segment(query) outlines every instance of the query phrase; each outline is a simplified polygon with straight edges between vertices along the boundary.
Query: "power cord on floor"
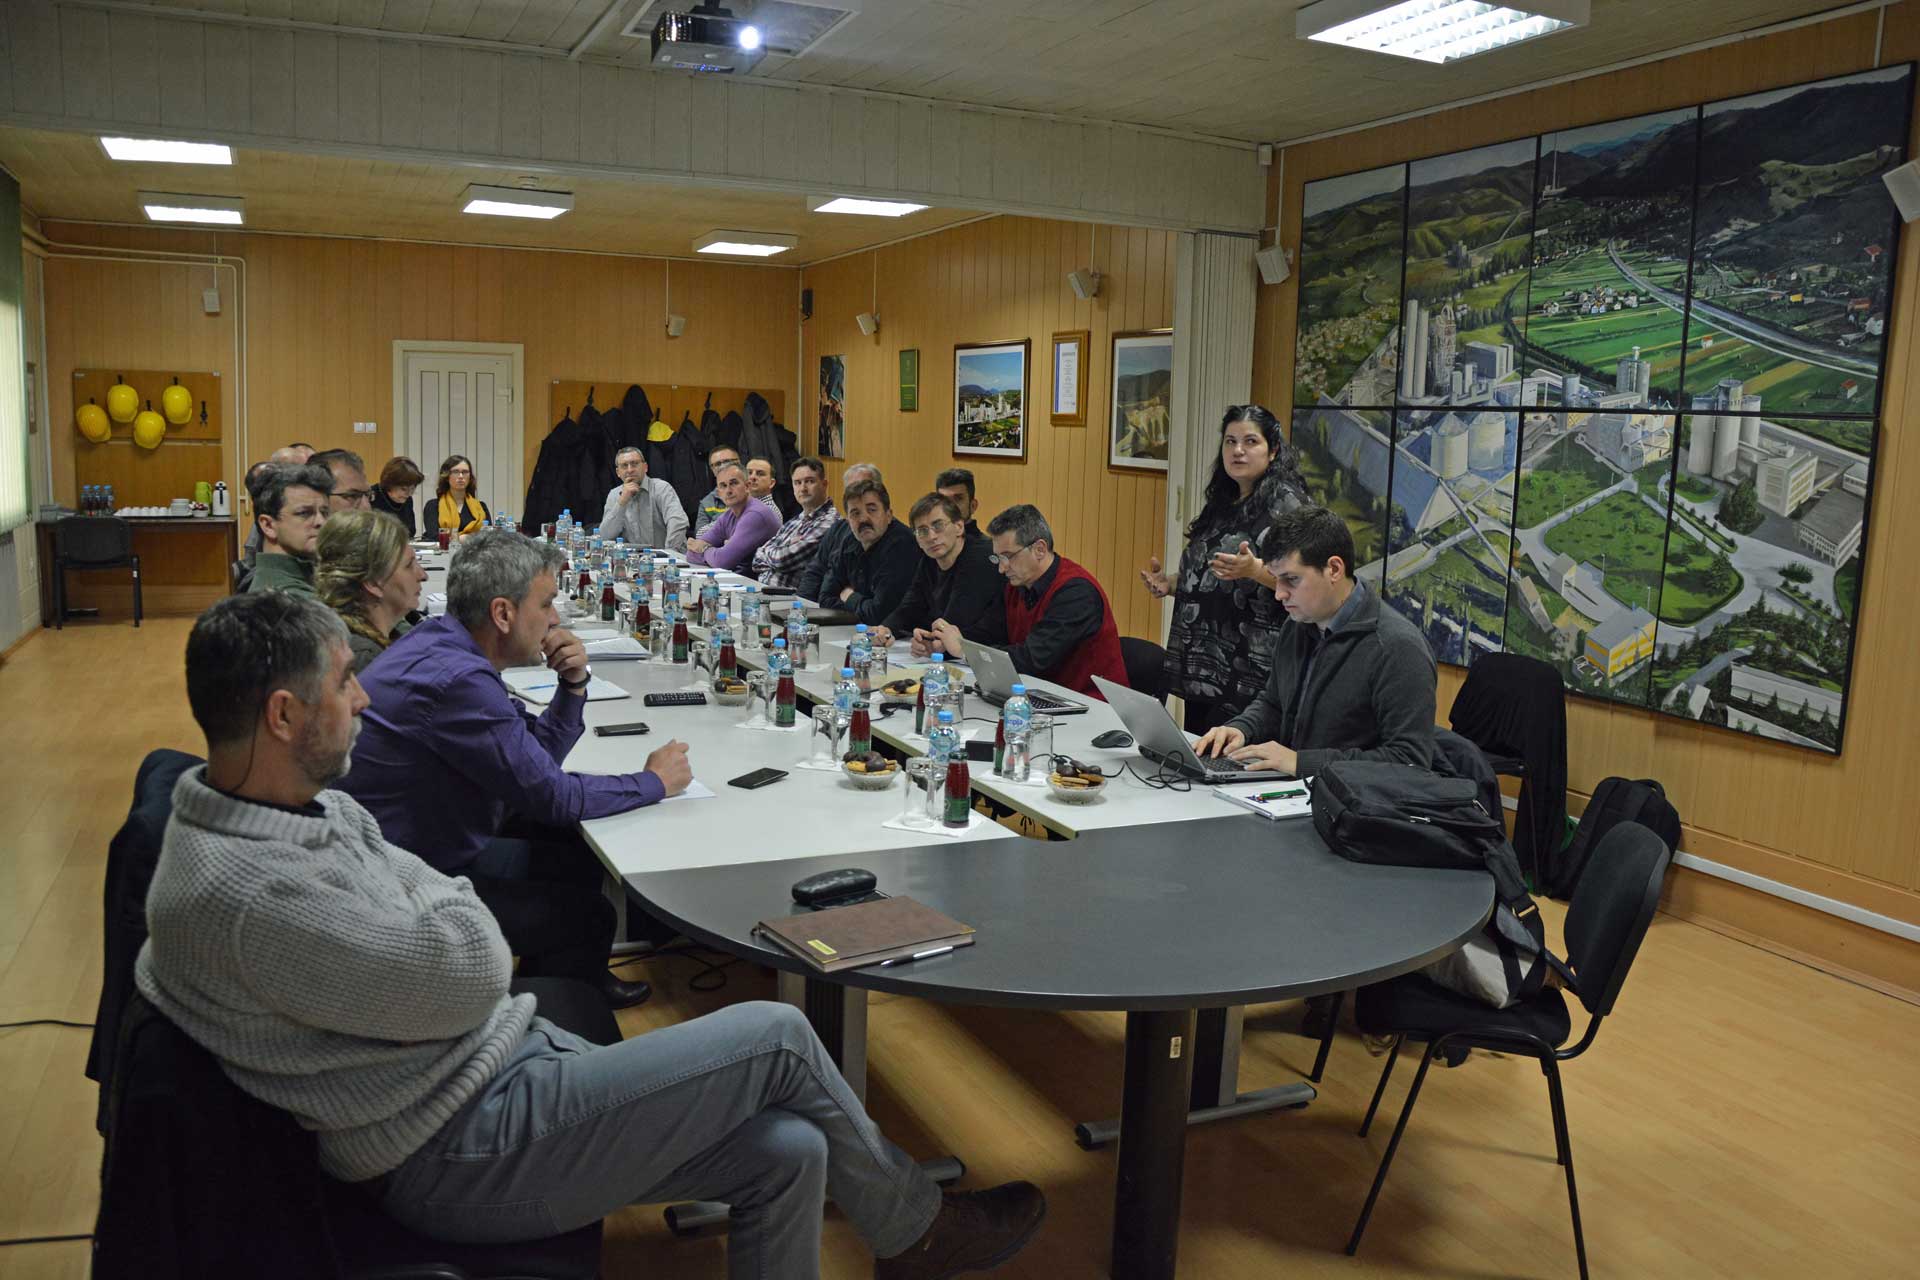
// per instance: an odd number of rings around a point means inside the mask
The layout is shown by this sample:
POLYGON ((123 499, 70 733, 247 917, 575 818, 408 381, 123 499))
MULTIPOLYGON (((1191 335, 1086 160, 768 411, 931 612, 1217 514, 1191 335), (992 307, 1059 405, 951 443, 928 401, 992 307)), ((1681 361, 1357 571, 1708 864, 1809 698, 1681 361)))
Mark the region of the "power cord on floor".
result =
POLYGON ((725 970, 740 962, 738 957, 726 956, 714 950, 689 943, 660 949, 615 960, 609 964, 609 970, 616 970, 626 965, 681 955, 702 967, 687 982, 687 989, 705 994, 722 990, 727 984, 725 970))
POLYGON ((0 1030, 46 1025, 67 1027, 91 1030, 95 1029, 94 1024, 60 1019, 34 1019, 23 1021, 0 1023, 0 1030))

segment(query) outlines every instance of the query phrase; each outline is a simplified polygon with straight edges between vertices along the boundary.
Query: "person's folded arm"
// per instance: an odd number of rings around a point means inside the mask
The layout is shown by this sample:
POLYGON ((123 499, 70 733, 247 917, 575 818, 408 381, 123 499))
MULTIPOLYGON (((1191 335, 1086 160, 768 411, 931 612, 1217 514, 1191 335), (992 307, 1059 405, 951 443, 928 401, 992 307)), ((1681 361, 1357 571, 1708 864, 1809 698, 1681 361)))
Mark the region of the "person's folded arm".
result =
POLYGON ((756 501, 749 501, 749 507, 737 519, 723 546, 709 548, 699 562, 713 568, 743 572, 750 570, 753 554, 778 528, 778 515, 756 501))
POLYGON ((536 719, 518 709, 498 682, 489 690, 485 673, 477 672, 450 685, 434 720, 435 737, 453 767, 506 804, 509 810, 533 822, 562 827, 656 803, 664 797, 664 786, 655 775, 645 772, 610 775, 570 773, 559 764, 581 734, 584 699, 558 688, 545 713, 536 719))
POLYGON ((458 890, 416 879, 404 900, 380 901, 313 876, 275 877, 260 887, 233 927, 232 943, 251 989, 263 1004, 304 1024, 348 1035, 413 1043, 463 1035, 491 1014, 511 980, 511 953, 491 912, 462 880, 458 890))
POLYGON ((1035 624, 1025 641, 1010 647, 1008 651, 1017 672, 1044 677, 1054 670, 1079 646, 1093 639, 1100 629, 1104 613, 1099 593, 1092 583, 1076 578, 1055 590, 1044 614, 1035 624))
POLYGON ((666 494, 656 494, 656 504, 661 512, 665 527, 665 541, 668 549, 685 555, 688 536, 688 518, 680 502, 668 486, 666 494))
POLYGON ((957 577, 943 613, 969 640, 996 647, 1004 645, 1007 637, 1005 617, 1005 583, 989 561, 982 557, 975 564, 964 559, 956 566, 957 577))

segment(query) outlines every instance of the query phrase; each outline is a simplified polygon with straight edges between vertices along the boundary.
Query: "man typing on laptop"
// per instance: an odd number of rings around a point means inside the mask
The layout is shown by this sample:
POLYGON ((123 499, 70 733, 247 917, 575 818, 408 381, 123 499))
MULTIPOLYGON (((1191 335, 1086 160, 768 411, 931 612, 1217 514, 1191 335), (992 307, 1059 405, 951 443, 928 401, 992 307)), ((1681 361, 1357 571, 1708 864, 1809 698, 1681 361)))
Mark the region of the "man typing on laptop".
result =
POLYGON ((1436 669, 1428 644, 1414 625, 1351 575, 1355 548, 1345 520, 1323 507, 1310 506, 1279 514, 1259 537, 1257 551, 1275 577, 1274 595, 1289 615, 1274 643, 1272 671, 1264 691, 1234 718, 1204 735, 1194 746, 1200 756, 1228 755, 1250 768, 1310 777, 1329 761, 1344 759, 1392 760, 1427 769, 1432 763, 1436 700, 1436 669))

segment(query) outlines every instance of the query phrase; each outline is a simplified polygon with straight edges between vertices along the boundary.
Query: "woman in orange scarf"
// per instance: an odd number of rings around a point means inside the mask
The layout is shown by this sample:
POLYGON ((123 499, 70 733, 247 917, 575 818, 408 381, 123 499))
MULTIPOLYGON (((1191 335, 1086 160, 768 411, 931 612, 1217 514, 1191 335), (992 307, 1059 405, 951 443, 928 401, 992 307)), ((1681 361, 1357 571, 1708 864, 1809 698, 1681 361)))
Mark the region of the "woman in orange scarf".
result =
POLYGON ((428 524, 425 534, 430 538, 445 528, 458 536, 478 531, 490 516, 487 505, 472 493, 476 483, 473 466, 469 459, 461 455, 450 455, 440 466, 437 484, 438 501, 426 509, 428 524))

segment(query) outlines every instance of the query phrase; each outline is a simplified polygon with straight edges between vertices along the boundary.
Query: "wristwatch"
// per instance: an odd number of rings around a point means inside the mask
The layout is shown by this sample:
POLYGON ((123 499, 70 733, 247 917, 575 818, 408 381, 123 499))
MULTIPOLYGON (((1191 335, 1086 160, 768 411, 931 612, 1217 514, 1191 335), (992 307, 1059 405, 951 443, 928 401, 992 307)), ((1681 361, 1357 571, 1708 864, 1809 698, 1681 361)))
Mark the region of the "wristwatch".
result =
POLYGON ((592 681, 590 667, 582 680, 572 682, 558 679, 557 683, 566 690, 584 695, 585 691, 592 681))

